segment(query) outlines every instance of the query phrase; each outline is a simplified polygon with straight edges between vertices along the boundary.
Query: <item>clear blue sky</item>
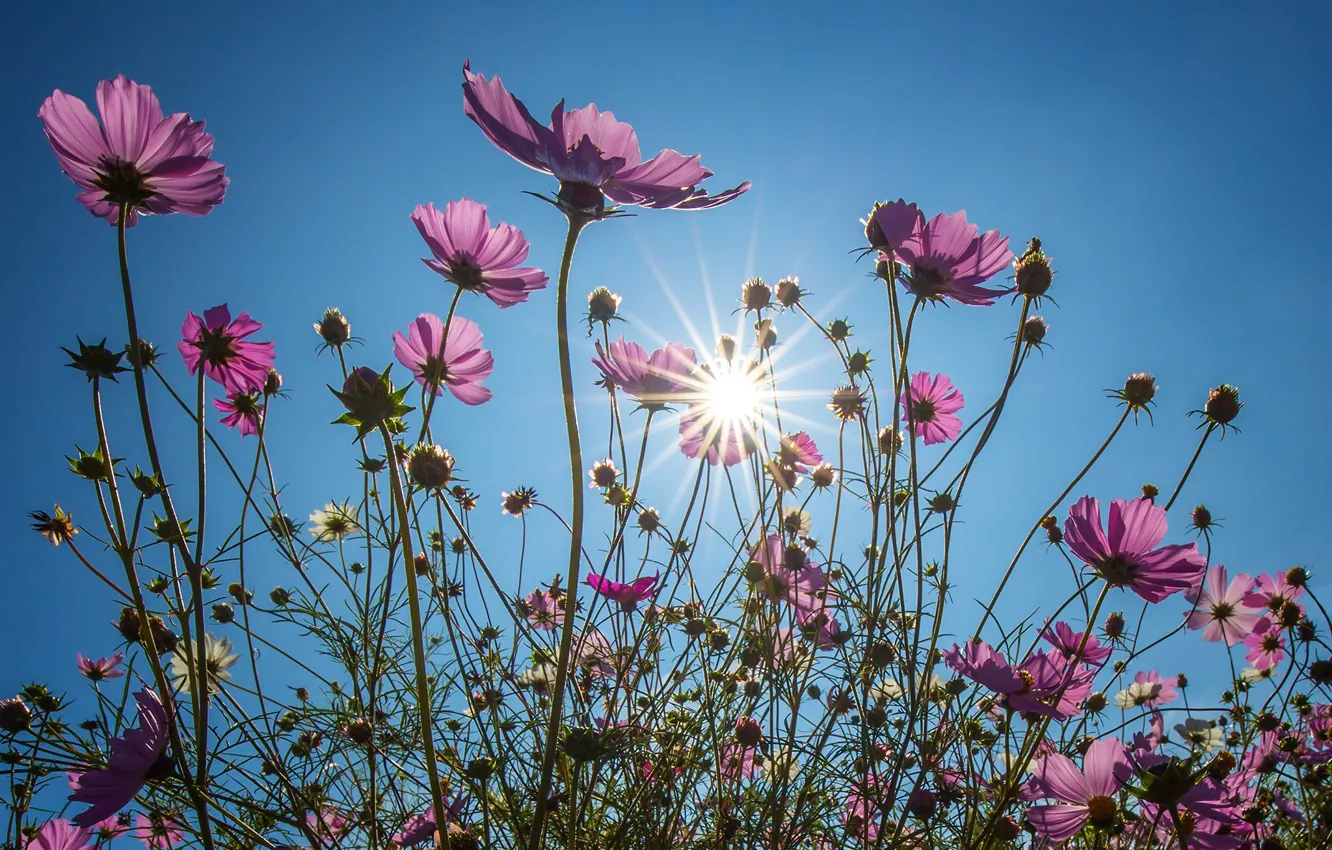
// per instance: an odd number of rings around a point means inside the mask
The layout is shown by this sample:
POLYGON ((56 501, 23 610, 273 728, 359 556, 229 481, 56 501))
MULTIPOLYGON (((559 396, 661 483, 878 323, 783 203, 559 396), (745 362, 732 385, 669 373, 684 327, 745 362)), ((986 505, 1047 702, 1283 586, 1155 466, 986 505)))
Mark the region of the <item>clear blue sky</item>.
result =
MULTIPOLYGON (((1328 13, 1325 4, 1025 4, 582 4, 559 11, 546 4, 342 3, 113 6, 73 2, 15 7, 0 37, 0 155, 11 191, 1 214, 7 308, 1 314, 12 370, 0 432, 5 451, 0 528, 6 540, 3 687, 33 678, 72 685, 74 653, 107 654, 116 635, 105 623, 119 610, 76 565, 28 530, 26 512, 59 501, 87 521, 94 511, 61 456, 93 441, 84 379, 61 365, 76 335, 124 344, 112 229, 85 213, 46 145, 35 111, 56 86, 91 101, 96 81, 122 73, 155 87, 166 109, 205 118, 233 182, 225 204, 208 217, 146 220, 130 243, 144 335, 165 349, 169 371, 184 375, 172 348, 183 314, 225 301, 265 322, 292 397, 269 425, 291 515, 298 517, 357 485, 347 433, 321 425, 339 413, 325 388, 334 364, 315 360, 312 324, 328 304, 341 306, 367 343, 361 359, 381 367, 391 359, 390 336, 423 310, 446 311, 446 285, 418 262, 424 247, 407 217, 415 204, 472 196, 529 235, 534 264, 554 268, 563 235, 559 215, 521 190, 550 191, 552 182, 498 153, 461 114, 460 64, 500 76, 541 117, 563 96, 572 107, 592 101, 635 125, 646 154, 665 146, 703 155, 718 190, 750 178, 756 188, 735 204, 709 213, 650 213, 591 229, 575 262, 574 293, 606 284, 625 296, 632 338, 688 338, 661 285, 667 281, 697 327, 710 337, 705 278, 726 321, 744 277, 799 274, 822 316, 851 314, 862 346, 883 350, 882 293, 846 255, 859 241, 857 220, 875 199, 904 196, 932 212, 965 209, 981 227, 1044 240, 1059 272, 1048 318, 1054 350, 1030 365, 967 506, 959 605, 988 592, 1029 522, 1107 432, 1116 412, 1101 392, 1136 370, 1153 370, 1162 385, 1155 425, 1129 432, 1085 486, 1100 497, 1132 496, 1145 480, 1172 487, 1197 438, 1186 414, 1219 382, 1237 383, 1247 403, 1236 434, 1207 452, 1171 521, 1181 537, 1187 509, 1202 499, 1225 521, 1216 560, 1253 573, 1306 563, 1318 570, 1327 540, 1329 293, 1322 205, 1329 194, 1328 13)), ((562 503, 565 473, 554 368, 553 288, 504 313, 477 299, 463 302, 496 354, 495 401, 476 411, 451 403, 450 446, 482 495, 485 528, 500 532, 499 492, 526 483, 562 503)), ((933 310, 917 364, 950 374, 974 404, 991 395, 1002 373, 1013 308, 933 310)), ((116 452, 142 464, 127 384, 111 405, 116 452)), ((603 407, 581 351, 579 381, 597 434, 603 407)), ((1067 570, 1040 553, 1026 565, 1027 587, 1041 586, 1040 570, 1067 570)), ((799 387, 829 390, 834 375, 804 373, 799 387)), ((285 579, 276 565, 254 581, 258 593, 285 579)), ((669 479, 648 499, 669 508, 675 487, 669 479)), ((169 453, 182 464, 190 448, 184 438, 169 453)))

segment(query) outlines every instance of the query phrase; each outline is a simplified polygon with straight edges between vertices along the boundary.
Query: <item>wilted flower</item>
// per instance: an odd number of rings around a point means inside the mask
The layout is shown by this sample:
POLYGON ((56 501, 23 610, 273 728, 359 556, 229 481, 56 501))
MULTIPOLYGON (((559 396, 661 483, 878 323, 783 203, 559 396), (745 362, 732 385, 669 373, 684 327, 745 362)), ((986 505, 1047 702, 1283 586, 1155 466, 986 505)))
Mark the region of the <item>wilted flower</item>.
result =
POLYGON ((589 487, 594 489, 601 488, 606 488, 614 486, 619 476, 619 472, 616 468, 612 459, 607 458, 594 464, 593 468, 588 473, 591 480, 589 487))
POLYGON ((321 542, 339 542, 362 528, 357 521, 359 508, 348 500, 342 503, 330 502, 321 509, 313 511, 309 518, 312 534, 315 540, 321 542))
POLYGON ((506 91, 498 76, 488 81, 484 76, 472 73, 464 63, 464 111, 496 146, 528 167, 554 175, 561 182, 560 199, 565 208, 600 215, 606 197, 614 203, 660 209, 702 209, 724 204, 750 189, 749 182, 711 197, 696 185, 713 175, 699 164, 699 156, 686 157, 672 150, 664 150, 648 161, 642 161, 636 135, 630 125, 617 121, 611 112, 599 112, 594 105, 566 112, 561 101, 552 113, 552 124, 545 127, 532 118, 523 104, 506 91))
POLYGON ((170 739, 167 713, 158 694, 146 688, 134 695, 139 711, 138 727, 128 730, 110 743, 110 756, 105 767, 70 775, 70 802, 90 803, 90 807, 72 819, 76 826, 90 828, 118 812, 129 803, 148 780, 164 776, 169 767, 164 755, 170 739))
POLYGON ((63 511, 59 505, 54 505, 54 515, 41 511, 30 512, 29 517, 33 520, 32 528, 37 531, 46 539, 57 547, 63 542, 69 541, 80 532, 72 521, 71 515, 63 511))
POLYGON ((927 372, 921 372, 913 376, 908 389, 904 391, 900 400, 908 427, 928 445, 957 439, 962 429, 961 421, 955 414, 965 406, 963 396, 943 373, 933 377, 927 372))
POLYGON ((854 387, 840 387, 834 390, 828 407, 840 421, 851 421, 857 419, 864 415, 865 394, 854 387))
POLYGON ((223 201, 228 182, 223 165, 210 158, 215 139, 204 131, 204 122, 193 121, 186 112, 164 117, 159 101, 150 88, 122 76, 97 84, 97 102, 105 127, 101 126, 83 101, 56 89, 37 113, 62 170, 84 191, 76 196, 93 215, 117 225, 122 204, 129 208, 126 226, 135 226, 139 214, 166 214, 179 212, 203 216, 223 201))
POLYGON ((528 257, 529 245, 522 232, 505 222, 490 228, 486 205, 465 198, 449 202, 442 213, 432 204, 418 205, 411 216, 412 220, 434 257, 423 259, 425 264, 461 289, 484 294, 502 308, 526 301, 530 292, 544 288, 549 280, 540 269, 516 266, 528 257))
POLYGON ((521 487, 512 492, 502 492, 502 513, 517 517, 521 516, 523 512, 534 507, 537 494, 533 488, 521 487))
MULTIPOLYGON (((239 656, 234 653, 232 645, 226 637, 220 638, 208 632, 204 638, 204 659, 207 675, 206 689, 208 693, 213 694, 220 692, 223 682, 230 680, 229 669, 239 660, 239 656)), ((193 656, 193 652, 198 646, 198 642, 193 640, 183 644, 171 657, 169 674, 175 687, 182 693, 187 694, 191 693, 191 682, 198 677, 198 665, 193 656)))
POLYGON ((408 335, 397 332, 393 334, 395 357, 412 372, 416 381, 435 395, 442 394, 441 383, 458 399, 469 405, 478 405, 492 398, 492 392, 480 384, 493 372, 493 355, 481 347, 483 336, 475 322, 455 315, 448 324, 448 338, 444 338, 444 323, 435 314, 423 313, 410 325, 408 335))
POLYGON ((275 343, 247 341, 247 337, 264 327, 245 311, 233 320, 226 303, 204 311, 202 319, 189 310, 181 330, 182 339, 177 345, 190 375, 195 375, 201 366, 208 377, 220 384, 230 393, 261 392, 273 363, 275 343))
POLYGON ((95 682, 124 676, 126 671, 118 669, 123 660, 123 653, 118 652, 109 657, 94 659, 86 658, 80 654, 77 655, 77 665, 80 672, 85 678, 95 682))

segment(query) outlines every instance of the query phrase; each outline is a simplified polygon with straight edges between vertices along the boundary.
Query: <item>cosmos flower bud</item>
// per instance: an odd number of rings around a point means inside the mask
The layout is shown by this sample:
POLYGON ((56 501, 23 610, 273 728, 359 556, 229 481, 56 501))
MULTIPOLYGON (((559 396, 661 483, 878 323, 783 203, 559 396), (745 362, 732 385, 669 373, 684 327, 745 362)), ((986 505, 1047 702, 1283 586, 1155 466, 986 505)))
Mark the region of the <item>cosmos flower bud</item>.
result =
POLYGON ((1194 507, 1191 517, 1193 527, 1199 531, 1206 531, 1213 525, 1212 513, 1203 505, 1200 504, 1194 507))
POLYGON ((931 791, 925 788, 918 788, 909 795, 905 809, 909 814, 920 819, 928 819, 934 815, 937 807, 937 799, 931 791))
POLYGON ((0 701, 0 729, 13 734, 17 734, 26 730, 30 727, 32 716, 31 711, 25 702, 19 697, 0 701))
POLYGON ((1047 537, 1051 545, 1056 545, 1062 542, 1063 536, 1056 517, 1052 516, 1046 516, 1040 523, 1041 527, 1045 529, 1047 533, 1047 537))
POLYGON ((878 251, 890 251, 891 247, 883 230, 877 219, 877 214, 880 208, 885 205, 876 202, 867 217, 863 220, 865 237, 868 245, 871 249, 878 251))
POLYGON ((1121 637, 1124 633, 1125 621, 1123 614, 1119 612, 1113 612, 1107 616, 1104 628, 1104 632, 1107 638, 1111 640, 1115 640, 1121 637))
POLYGON ((1141 491, 1144 499, 1153 500, 1159 495, 1159 487, 1149 483, 1142 485, 1141 491))
POLYGON ((455 463, 454 459, 448 451, 436 445, 430 444, 418 444, 412 448, 407 461, 408 473, 417 485, 427 490, 437 490, 443 488, 451 478, 455 463))
POLYGON ((429 575, 430 571, 430 562, 424 554, 417 554, 414 559, 413 567, 416 575, 424 577, 429 575))
POLYGON ((107 379, 118 382, 117 375, 128 370, 120 365, 125 351, 113 352, 105 347, 106 338, 100 342, 90 346, 78 339, 78 353, 61 348, 72 359, 66 366, 82 371, 90 382, 96 379, 107 379))
POLYGON ((932 497, 928 503, 930 512, 940 514, 947 513, 956 507, 956 503, 953 497, 948 492, 941 492, 932 497))
POLYGON ((747 748, 758 746, 763 740, 762 728, 758 721, 749 716, 743 716, 737 720, 735 728, 736 740, 743 746, 747 748))
POLYGON ((760 311, 767 308, 771 305, 773 292, 771 287, 760 278, 755 277, 746 281, 742 287, 741 302, 746 311, 760 311))
POLYGON ((1156 393, 1159 388, 1155 383, 1154 377, 1147 373, 1135 373, 1127 379, 1119 397, 1128 404, 1131 408, 1142 409, 1152 402, 1156 393))
POLYGON ((279 586, 270 591, 269 597, 270 601, 276 606, 281 607, 287 605, 290 600, 290 592, 279 586))
POLYGON ((1098 714, 1106 708, 1108 703, 1106 696, 1102 693, 1093 693, 1084 701, 1083 705, 1086 711, 1093 714, 1098 714))
POLYGON ((619 474, 611 458, 607 458, 596 463, 588 473, 591 481, 590 488, 606 488, 614 486, 618 478, 619 474))
POLYGON ((1049 263, 1049 259, 1043 252, 1041 242, 1038 238, 1032 237, 1026 250, 1015 262, 1015 270, 1016 286, 1018 293, 1026 297, 1035 298, 1045 295, 1052 283, 1053 273, 1049 263))
POLYGON ((1295 588, 1303 588, 1307 586, 1308 574, 1304 567, 1296 566, 1287 571, 1285 577, 1287 584, 1295 588))
POLYGON ((771 349, 777 342, 777 333, 771 318, 766 318, 759 321, 755 324, 756 340, 756 346, 762 350, 767 351, 771 349))
POLYGON ((868 353, 858 349, 847 359, 847 374, 854 377, 865 373, 869 371, 869 366, 872 361, 868 353))
POLYGON ((618 317, 618 310, 622 303, 622 297, 612 292, 604 286, 595 288, 588 296, 588 321, 590 326, 593 322, 606 324, 618 317))
POLYGON ((1021 828, 1016 820, 1011 816, 1004 816, 994 825, 993 834, 996 840, 1000 842, 1007 842, 1016 840, 1021 834, 1021 828))
POLYGON ((1239 390, 1231 385, 1223 384, 1209 391, 1209 396, 1203 410, 1206 420, 1214 424, 1223 426, 1232 422, 1236 417, 1244 405, 1239 399, 1239 390))
POLYGON ((826 462, 815 467, 810 471, 809 476, 813 486, 820 489, 824 489, 833 485, 836 480, 836 474, 831 465, 826 462))
POLYGON ((228 624, 234 622, 234 609, 231 603, 222 602, 212 605, 212 616, 213 620, 221 624, 228 624))
POLYGON ((835 342, 845 341, 851 334, 851 327, 846 319, 838 319, 830 322, 828 328, 828 333, 831 339, 835 342))
POLYGON ((801 298, 805 293, 801 290, 798 277, 791 276, 780 280, 776 288, 776 298, 783 307, 790 308, 798 304, 801 298))
POLYGON ((408 387, 395 390, 389 377, 389 367, 380 374, 368 367, 362 366, 353 370, 346 379, 341 391, 333 390, 334 394, 343 404, 347 412, 337 422, 357 426, 358 436, 365 436, 387 420, 400 416, 413 409, 402 402, 408 387))
POLYGON ((359 744, 367 744, 373 737, 373 725, 367 718, 356 718, 346 725, 343 729, 343 734, 354 743, 359 744))
POLYGON ((864 714, 865 724, 872 728, 881 728, 887 721, 887 712, 881 707, 876 705, 868 709, 864 714))
POLYGON ((723 334, 719 337, 716 348, 717 356, 723 360, 730 361, 735 359, 737 351, 737 344, 735 339, 729 335, 723 334))
POLYGON ((648 533, 653 533, 659 531, 661 526, 661 521, 658 511, 654 508, 647 508, 639 513, 637 523, 641 531, 648 533))
POLYGON ((835 417, 843 421, 853 421, 863 416, 866 396, 856 388, 848 386, 835 389, 828 405, 829 409, 833 411, 835 417))
POLYGON ((262 394, 268 397, 275 396, 280 393, 282 385, 282 379, 280 374, 270 366, 262 388, 262 394))
POLYGON ((1177 688, 1186 688, 1188 684, 1187 676, 1182 672, 1177 674, 1177 688))
POLYGON ((1042 317, 1038 316, 1034 316, 1027 319, 1023 326, 1022 335, 1023 342, 1030 346, 1038 346, 1042 345, 1049 327, 1042 317))
POLYGON ((228 585, 228 593, 237 604, 245 605, 249 604, 253 598, 253 592, 247 589, 238 582, 234 582, 228 585))
POLYGON ((324 341, 325 346, 337 349, 347 344, 351 339, 351 326, 349 321, 337 307, 328 307, 320 321, 314 324, 314 329, 324 341))

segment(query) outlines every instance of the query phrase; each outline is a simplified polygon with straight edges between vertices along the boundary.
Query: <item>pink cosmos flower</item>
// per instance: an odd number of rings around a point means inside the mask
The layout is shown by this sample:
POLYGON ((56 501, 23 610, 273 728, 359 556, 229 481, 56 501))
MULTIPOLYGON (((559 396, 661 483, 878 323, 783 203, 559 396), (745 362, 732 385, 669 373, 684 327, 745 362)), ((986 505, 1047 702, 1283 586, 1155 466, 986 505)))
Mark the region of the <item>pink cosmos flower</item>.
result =
POLYGON ((1080 771, 1068 757, 1057 753, 1048 755, 1038 762, 1034 775, 1043 795, 1067 804, 1032 806, 1027 813, 1027 819, 1038 832, 1055 842, 1064 841, 1076 834, 1089 820, 1093 825, 1107 827, 1113 825, 1118 808, 1115 798, 1132 770, 1124 744, 1116 738, 1102 738, 1092 743, 1084 758, 1084 769, 1080 771))
POLYGON ((521 231, 504 222, 490 228, 486 205, 465 198, 447 203, 443 214, 432 204, 416 206, 411 218, 434 257, 422 260, 427 266, 463 290, 483 293, 502 309, 526 301, 530 293, 546 286, 549 278, 538 268, 518 267, 528 256, 529 244, 521 231))
POLYGON ((615 652, 610 642, 601 631, 594 628, 575 638, 573 649, 573 664, 595 678, 612 678, 615 674, 615 652))
POLYGON ((892 797, 890 784, 877 774, 872 772, 863 777, 857 775, 852 781, 852 786, 844 804, 841 820, 848 834, 858 839, 858 843, 869 843, 877 841, 885 824, 888 803, 892 797))
POLYGON ((1084 632, 1075 632, 1067 622, 1059 621, 1054 624, 1053 630, 1047 628, 1040 637, 1052 646, 1062 656, 1071 662, 1082 648, 1080 660, 1089 665, 1099 667, 1110 657, 1114 647, 1101 643, 1094 635, 1085 635, 1085 647, 1083 644, 1084 632))
POLYGON ((594 105, 566 112, 562 100, 553 110, 549 127, 536 122, 522 103, 506 91, 498 76, 488 81, 484 76, 472 73, 467 62, 463 67, 464 111, 494 145, 529 167, 555 176, 561 183, 560 199, 571 207, 600 212, 606 197, 614 203, 660 209, 704 209, 724 204, 750 189, 749 181, 712 197, 696 186, 713 174, 699 164, 699 155, 686 157, 673 150, 664 150, 648 161, 642 161, 637 136, 630 125, 617 121, 612 112, 599 112, 594 105))
POLYGON ((1180 845, 1179 834, 1183 834, 1190 850, 1238 850, 1244 843, 1234 835, 1236 825, 1241 823, 1227 797, 1226 787, 1213 778, 1205 777, 1185 793, 1177 802, 1175 818, 1162 806, 1142 800, 1139 823, 1153 826, 1157 838, 1167 847, 1180 845))
MULTIPOLYGON (((976 226, 967 222, 965 210, 950 216, 941 213, 928 222, 916 227, 894 247, 896 255, 912 272, 906 284, 907 289, 922 299, 937 300, 948 298, 967 305, 987 306, 993 304, 993 296, 1002 295, 1011 289, 987 289, 979 285, 1007 267, 1014 257, 1008 246, 1008 238, 993 230, 980 234, 976 226)), ((906 220, 907 211, 896 211, 890 216, 906 220)))
POLYGON ((942 374, 933 377, 927 372, 921 372, 912 377, 908 390, 904 391, 900 400, 908 427, 928 445, 954 440, 961 434, 962 424, 956 413, 964 407, 964 397, 951 383, 948 377, 942 374))
POLYGON ((657 411, 678 400, 696 366, 696 355, 694 349, 673 343, 649 353, 637 343, 626 342, 623 336, 618 340, 610 343, 608 353, 598 341, 595 346, 598 356, 591 361, 601 372, 605 380, 634 398, 644 410, 657 411))
POLYGON ((641 577, 629 584, 617 582, 603 575, 589 574, 586 578, 586 583, 597 593, 619 603, 625 611, 634 610, 639 602, 645 601, 655 595, 659 575, 641 577))
POLYGON ((165 815, 155 814, 152 818, 140 812, 136 817, 134 835, 142 841, 149 850, 167 850, 184 840, 184 830, 180 823, 165 815))
POLYGON ((225 415, 220 422, 232 429, 238 428, 242 436, 257 436, 264 416, 259 393, 249 392, 232 392, 224 399, 213 399, 213 406, 225 415))
MULTIPOLYGON (((805 550, 796 546, 787 546, 781 534, 771 534, 765 542, 754 547, 750 555, 751 561, 763 567, 761 591, 772 600, 783 602, 795 611, 797 624, 803 626, 826 612, 838 600, 838 595, 817 563, 812 561, 805 550)), ((823 624, 836 624, 829 620, 823 624)))
POLYGON ((805 431, 793 433, 782 436, 779 449, 778 458, 782 464, 794 468, 797 473, 807 474, 811 468, 822 463, 823 458, 814 441, 805 431))
POLYGON ((519 608, 533 629, 549 631, 563 624, 564 618, 564 609, 562 600, 553 593, 540 590, 536 590, 526 596, 520 603, 519 608))
POLYGON ((1228 581, 1227 567, 1218 564, 1210 567, 1204 583, 1186 588, 1184 598, 1195 605, 1195 609, 1187 615, 1186 627, 1192 630, 1203 629, 1203 639, 1209 641, 1222 641, 1232 647, 1250 633, 1261 616, 1261 609, 1250 607, 1245 601, 1255 582, 1247 573, 1240 573, 1228 581))
POLYGON ((306 822, 311 831, 324 843, 334 845, 350 824, 350 819, 334 806, 323 806, 316 812, 306 812, 306 822))
POLYGON ((118 652, 107 658, 89 659, 77 653, 77 665, 80 673, 91 681, 97 681, 122 677, 126 674, 124 670, 118 669, 123 660, 123 653, 118 652))
POLYGON ((731 780, 749 778, 755 775, 757 768, 755 762, 756 748, 743 746, 738 741, 730 741, 722 748, 718 766, 720 774, 724 779, 731 780))
POLYGON ((35 838, 26 846, 31 850, 88 850, 95 846, 91 829, 73 826, 68 820, 56 818, 45 822, 35 838))
MULTIPOLYGON (((923 215, 915 203, 908 204, 900 197, 897 201, 877 206, 872 217, 872 222, 867 222, 867 235, 871 235, 871 247, 878 249, 894 249, 910 240, 914 241, 918 239, 925 223, 923 215)), ((889 259, 885 254, 880 254, 880 260, 889 259)))
POLYGON ((1086 495, 1071 507, 1064 529, 1065 539, 1072 553, 1093 569, 1111 586, 1128 587, 1147 602, 1160 602, 1174 593, 1197 585, 1203 577, 1207 558, 1198 551, 1196 544, 1159 546, 1167 531, 1166 512, 1144 497, 1130 501, 1115 500, 1110 504, 1109 537, 1102 528, 1099 500, 1086 495))
POLYGON ((955 645, 942 656, 951 669, 1003 697, 1002 702, 1014 711, 1047 716, 1057 720, 1064 720, 1082 713, 1077 704, 1090 695, 1094 671, 1070 664, 1060 654, 1049 655, 1043 649, 1032 653, 1019 665, 1013 665, 985 641, 969 640, 963 646, 955 645))
MULTIPOLYGON (((423 814, 410 816, 403 826, 402 831, 392 836, 391 840, 399 847, 411 847, 433 837, 438 826, 432 803, 423 814)), ((461 796, 452 802, 445 797, 445 823, 450 825, 460 818, 467 801, 466 796, 461 796)))
POLYGON ((233 320, 227 306, 223 304, 205 311, 202 319, 189 310, 181 330, 182 339, 177 345, 190 375, 195 375, 201 366, 208 377, 220 384, 230 393, 260 392, 274 363, 274 343, 246 341, 247 337, 264 327, 245 311, 233 320))
POLYGON ((138 727, 111 741, 111 753, 106 767, 70 775, 71 790, 70 801, 92 804, 72 820, 79 827, 91 827, 117 812, 130 802, 148 780, 162 775, 167 768, 165 753, 169 739, 169 728, 166 710, 161 700, 153 690, 146 688, 135 694, 138 711, 138 727))
POLYGON ((1165 739, 1165 729, 1163 715, 1158 711, 1153 711, 1150 720, 1148 733, 1138 732, 1134 733, 1131 748, 1134 762, 1144 769, 1149 770, 1158 765, 1169 761, 1168 757, 1157 752, 1157 749, 1165 739))
POLYGON ((223 201, 228 182, 223 165, 210 158, 215 139, 204 131, 204 122, 194 122, 186 112, 165 117, 157 97, 148 86, 139 85, 122 75, 99 83, 95 97, 105 126, 101 126, 83 101, 57 89, 44 103, 38 114, 49 142, 64 173, 84 191, 76 196, 94 216, 106 219, 112 225, 118 224, 122 203, 130 207, 126 226, 135 226, 139 214, 165 214, 179 212, 203 216, 223 201))
POLYGON ((1254 590, 1244 597, 1244 604, 1254 608, 1265 609, 1276 615, 1288 604, 1296 605, 1302 617, 1305 612, 1304 606, 1296 601, 1305 592, 1303 587, 1289 584, 1286 572, 1279 572, 1275 576, 1264 574, 1258 576, 1254 590))
POLYGON ((1250 634, 1244 637, 1243 644, 1251 650, 1246 655, 1246 660, 1258 670, 1272 669, 1285 658, 1286 639, 1284 630, 1271 618, 1264 616, 1257 620, 1250 634))
POLYGON ((448 339, 444 340, 444 323, 433 313, 423 313, 412 323, 406 336, 399 332, 393 334, 395 356, 402 364, 412 371, 417 382, 435 395, 442 395, 441 381, 457 399, 469 405, 479 405, 489 400, 494 394, 480 383, 493 372, 493 355, 481 346, 483 337, 476 323, 455 314, 448 325, 448 339))
POLYGON ((734 466, 749 457, 757 448, 756 435, 745 425, 727 418, 720 418, 715 415, 712 405, 706 402, 691 403, 680 416, 679 431, 681 436, 680 449, 685 456, 697 459, 706 459, 710 465, 734 466))

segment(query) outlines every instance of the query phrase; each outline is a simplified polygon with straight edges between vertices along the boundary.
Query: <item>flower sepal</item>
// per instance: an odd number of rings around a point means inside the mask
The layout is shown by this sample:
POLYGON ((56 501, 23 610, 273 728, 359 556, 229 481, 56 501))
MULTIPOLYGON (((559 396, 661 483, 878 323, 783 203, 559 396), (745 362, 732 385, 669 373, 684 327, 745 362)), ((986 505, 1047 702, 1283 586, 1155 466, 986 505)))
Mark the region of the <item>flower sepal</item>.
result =
POLYGON ((395 390, 389 377, 391 365, 380 374, 367 367, 358 367, 348 377, 341 392, 329 386, 330 390, 343 404, 348 411, 333 421, 333 424, 347 424, 356 427, 357 439, 363 438, 389 420, 399 417, 415 409, 403 403, 408 387, 395 390))

